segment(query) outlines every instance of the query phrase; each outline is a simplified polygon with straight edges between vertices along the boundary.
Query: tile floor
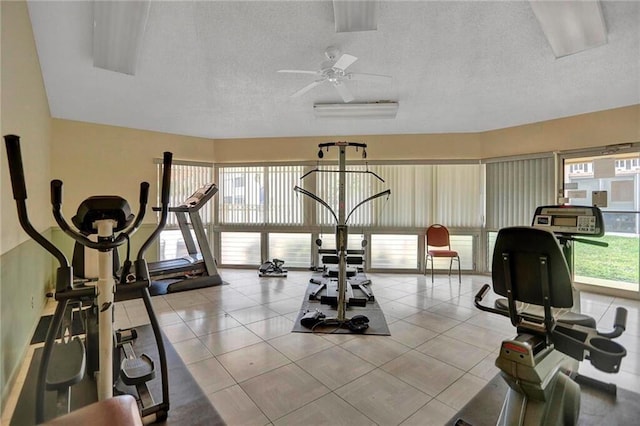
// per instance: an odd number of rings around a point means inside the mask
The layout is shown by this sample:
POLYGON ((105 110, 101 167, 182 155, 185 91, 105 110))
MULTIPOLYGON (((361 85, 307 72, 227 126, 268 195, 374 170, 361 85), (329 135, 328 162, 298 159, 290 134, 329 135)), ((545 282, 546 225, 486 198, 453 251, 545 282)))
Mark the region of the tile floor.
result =
MULTIPOLYGON (((155 297, 153 303, 164 331, 205 393, 229 425, 442 425, 498 373, 493 364, 501 339, 512 337, 514 331, 508 319, 478 311, 473 305, 473 296, 489 278, 482 276, 464 276, 461 284, 444 276, 437 277, 434 285, 422 275, 368 274, 373 281, 373 290, 384 312, 391 331, 391 336, 372 336, 290 333, 300 308, 310 272, 291 271, 288 278, 258 278, 256 271, 226 269, 220 273, 230 285, 155 297)), ((584 361, 580 371, 640 393, 640 302, 582 292, 582 311, 597 318, 602 329, 610 329, 616 305, 623 305, 629 310, 627 331, 620 340, 629 352, 618 375, 599 373, 584 361)), ((142 301, 129 301, 116 305, 116 327, 126 327, 148 323, 142 301)), ((20 389, 14 389, 2 417, 2 423, 7 424, 20 389)), ((22 384, 19 376, 16 388, 22 384)), ((486 302, 491 303, 492 292, 486 302)))

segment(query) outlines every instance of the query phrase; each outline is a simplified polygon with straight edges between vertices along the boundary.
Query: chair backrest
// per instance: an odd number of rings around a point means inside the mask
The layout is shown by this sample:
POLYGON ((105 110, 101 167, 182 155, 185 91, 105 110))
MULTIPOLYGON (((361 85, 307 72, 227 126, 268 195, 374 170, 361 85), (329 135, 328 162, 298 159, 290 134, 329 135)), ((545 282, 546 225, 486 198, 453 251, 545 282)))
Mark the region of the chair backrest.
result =
POLYGON ((436 247, 446 247, 450 249, 450 239, 448 229, 444 226, 439 224, 435 224, 430 226, 427 230, 426 234, 427 242, 427 246, 436 247))
POLYGON ((548 277, 550 306, 561 308, 568 308, 573 306, 573 297, 571 277, 567 263, 560 246, 554 234, 546 229, 527 227, 511 227, 500 229, 495 244, 492 262, 492 277, 494 292, 508 298, 507 287, 507 280, 510 280, 514 300, 537 305, 543 305, 544 301, 542 285, 542 271, 547 271, 548 277), (545 269, 541 264, 542 257, 546 258, 545 269), (508 261, 504 261, 507 254, 508 261))

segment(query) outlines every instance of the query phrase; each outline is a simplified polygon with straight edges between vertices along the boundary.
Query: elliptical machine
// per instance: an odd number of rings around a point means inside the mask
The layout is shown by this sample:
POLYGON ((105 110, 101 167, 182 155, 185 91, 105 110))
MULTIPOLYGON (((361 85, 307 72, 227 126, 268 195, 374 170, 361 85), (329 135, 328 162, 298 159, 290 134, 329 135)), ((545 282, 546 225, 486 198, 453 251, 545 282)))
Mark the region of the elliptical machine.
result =
MULTIPOLYGON (((592 327, 554 317, 552 309, 570 309, 574 303, 571 274, 561 247, 551 230, 532 227, 512 227, 499 230, 494 250, 492 276, 494 292, 507 298, 508 310, 481 305, 482 300, 491 287, 485 284, 475 297, 474 305, 481 310, 509 317, 517 332, 517 337, 502 342, 496 364, 509 388, 497 422, 501 426, 541 425, 576 425, 580 409, 580 388, 575 379, 577 362, 586 358, 599 370, 610 373, 618 373, 622 358, 627 355, 625 348, 611 339, 620 336, 625 329, 627 310, 618 306, 612 332, 600 332, 592 327), (520 302, 541 307, 542 315, 517 307, 520 302)), ((459 419, 455 425, 467 425, 464 420, 459 419)))
POLYGON ((147 205, 149 184, 143 181, 140 186, 140 206, 137 216, 132 215, 127 201, 118 196, 104 196, 90 197, 82 203, 72 221, 81 232, 72 229, 62 215, 62 180, 51 181, 51 201, 55 220, 64 232, 82 245, 99 251, 99 279, 95 285, 74 282, 72 268, 62 252, 33 228, 29 220, 26 207, 27 196, 20 147, 20 137, 6 134, 5 139, 14 198, 16 202, 20 224, 28 235, 57 259, 60 265, 57 270, 54 297, 57 303, 54 315, 47 332, 37 376, 35 403, 36 407, 35 422, 39 424, 51 417, 51 412, 45 410, 45 391, 55 391, 57 395, 57 411, 53 417, 70 411, 72 386, 83 380, 86 369, 96 380, 98 401, 112 397, 117 384, 121 382, 128 389, 135 386, 141 416, 145 424, 166 419, 169 407, 168 372, 165 349, 158 321, 153 309, 148 289, 150 282, 148 270, 144 254, 163 228, 167 220, 172 153, 164 152, 161 218, 156 228, 140 248, 135 263, 136 281, 119 284, 116 291, 133 292, 143 299, 150 322, 158 352, 162 386, 162 400, 155 402, 146 384, 155 377, 155 362, 147 355, 137 356, 133 350, 132 343, 138 335, 133 329, 115 331, 113 327, 115 282, 113 275, 113 250, 129 240, 142 223, 147 205), (78 309, 84 319, 86 336, 84 341, 71 335, 72 309, 78 309), (93 241, 84 234, 97 234, 97 241, 93 241))

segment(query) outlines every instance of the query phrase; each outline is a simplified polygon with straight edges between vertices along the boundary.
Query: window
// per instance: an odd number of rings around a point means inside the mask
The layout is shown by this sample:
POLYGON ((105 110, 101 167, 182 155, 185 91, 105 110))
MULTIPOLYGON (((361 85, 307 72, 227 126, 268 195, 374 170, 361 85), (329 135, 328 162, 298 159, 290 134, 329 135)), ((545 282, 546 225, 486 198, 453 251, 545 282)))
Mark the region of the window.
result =
POLYGON ((311 252, 311 234, 307 233, 269 233, 269 259, 278 258, 286 261, 285 265, 292 267, 303 267, 305 268, 310 266, 311 252))
POLYGON ((504 227, 530 225, 532 221, 535 210, 538 206, 553 204, 555 199, 554 178, 554 161, 553 157, 537 158, 487 162, 486 175, 486 189, 487 193, 486 208, 487 221, 486 226, 488 230, 497 230, 504 227))
POLYGON ((297 225, 302 224, 302 201, 293 190, 304 170, 303 166, 273 166, 219 167, 219 177, 221 197, 224 201, 219 208, 219 219, 221 224, 264 224, 297 225))
MULTIPOLYGON (((465 254, 468 270, 474 266, 473 237, 482 226, 484 203, 484 164, 348 164, 345 186, 345 216, 358 207, 349 218, 348 224, 354 233, 350 234, 349 243, 361 243, 355 234, 375 234, 379 257, 372 249, 371 268, 416 269, 422 264, 418 255, 425 228, 434 223, 442 223, 467 233, 458 237, 469 240, 461 245, 469 248, 469 256, 465 254), (391 196, 378 198, 359 206, 362 201, 387 189, 391 189, 391 196), (388 232, 390 228, 399 232, 388 232)), ((237 250, 232 239, 242 236, 237 232, 254 231, 254 237, 269 235, 268 242, 255 245, 256 259, 282 256, 289 266, 309 266, 312 262, 312 251, 300 251, 289 248, 311 244, 301 242, 334 228, 336 220, 324 206, 294 191, 296 184, 321 197, 338 215, 339 177, 336 163, 317 165, 319 171, 300 179, 312 166, 298 165, 220 165, 218 171, 221 195, 218 214, 220 231, 228 238, 221 244, 221 264, 247 264, 248 259, 225 250, 237 250), (296 234, 291 241, 286 235, 296 234), (299 235, 301 229, 309 232, 299 235)), ((326 248, 334 244, 332 232, 328 239, 325 233, 326 248)))
POLYGON ((418 236, 414 235, 373 234, 371 237, 371 268, 388 269, 416 269, 418 266, 418 258, 416 249, 418 236))
POLYGON ((257 232, 221 232, 221 263, 229 265, 258 265, 262 263, 261 252, 261 234, 257 232))
MULTIPOLYGON (((434 223, 442 223, 450 227, 480 227, 482 223, 483 189, 482 184, 483 166, 476 164, 460 164, 456 165, 377 165, 348 167, 349 171, 371 171, 383 178, 385 182, 380 181, 370 174, 347 174, 346 209, 347 213, 361 201, 388 188, 392 191, 388 199, 380 198, 361 206, 354 213, 348 224, 358 226, 427 227, 434 223)), ((320 173, 318 179, 318 195, 333 207, 338 204, 338 175, 334 173, 320 173)), ((319 221, 322 225, 333 225, 335 221, 325 207, 318 205, 317 210, 319 221)))
POLYGON ((607 248, 581 243, 574 244, 575 273, 577 282, 589 285, 627 290, 637 293, 640 289, 640 170, 637 166, 640 156, 637 152, 609 154, 594 153, 587 157, 583 151, 580 158, 564 158, 563 186, 565 195, 572 204, 592 205, 594 191, 605 191, 607 196, 607 207, 601 206, 604 221, 605 235, 597 239, 608 244, 607 248), (580 175, 572 172, 576 164, 586 164, 593 173, 580 175))
POLYGON ((219 177, 220 187, 220 196, 226 201, 220 205, 219 212, 220 223, 264 223, 264 179, 262 167, 227 167, 220 169, 219 177), (242 183, 241 187, 237 183, 242 183))

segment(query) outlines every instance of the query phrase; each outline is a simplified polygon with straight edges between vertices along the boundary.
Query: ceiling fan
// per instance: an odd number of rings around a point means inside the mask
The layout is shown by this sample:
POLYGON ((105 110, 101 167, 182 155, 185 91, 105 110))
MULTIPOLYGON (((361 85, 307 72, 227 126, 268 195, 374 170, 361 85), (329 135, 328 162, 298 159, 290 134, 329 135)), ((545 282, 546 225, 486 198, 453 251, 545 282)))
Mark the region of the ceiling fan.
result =
POLYGON ((315 87, 324 83, 328 83, 333 85, 345 103, 352 102, 355 98, 343 82, 347 80, 359 80, 377 82, 388 82, 392 76, 372 74, 347 72, 346 69, 356 61, 357 57, 347 54, 341 54, 338 48, 331 46, 326 49, 325 54, 328 60, 322 63, 319 70, 315 71, 301 70, 278 70, 279 73, 288 73, 309 74, 317 76, 316 80, 291 95, 291 97, 299 97, 315 87))

